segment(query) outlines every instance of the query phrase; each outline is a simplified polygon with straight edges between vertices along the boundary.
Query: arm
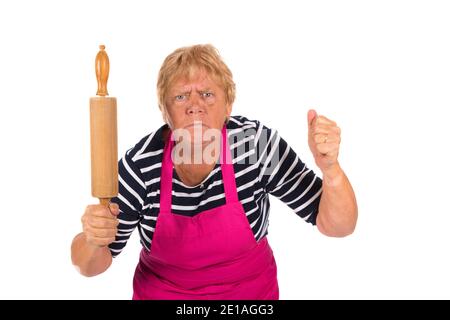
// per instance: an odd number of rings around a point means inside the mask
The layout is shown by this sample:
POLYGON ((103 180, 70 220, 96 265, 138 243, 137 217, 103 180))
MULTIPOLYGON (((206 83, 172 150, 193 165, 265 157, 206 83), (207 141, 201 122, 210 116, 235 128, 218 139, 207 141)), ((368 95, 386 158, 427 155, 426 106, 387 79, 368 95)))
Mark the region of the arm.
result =
POLYGON ((322 116, 318 116, 314 110, 308 111, 308 125, 309 129, 308 138, 308 143, 317 165, 321 169, 323 176, 322 192, 316 224, 320 232, 328 236, 339 237, 343 237, 350 234, 354 231, 356 224, 358 212, 356 200, 352 187, 347 177, 337 161, 341 139, 340 135, 341 131, 334 121, 332 121, 322 116))
POLYGON ((71 254, 72 262, 77 268, 82 275, 90 277, 102 273, 108 269, 112 262, 112 256, 108 245, 114 241, 117 232, 119 208, 117 204, 111 202, 110 209, 101 205, 91 205, 87 207, 82 218, 83 232, 74 237, 71 248, 71 254))
MULTIPOLYGON (((111 199, 110 210, 103 206, 99 205, 91 205, 87 207, 82 218, 83 232, 77 235, 73 240, 71 247, 71 254, 72 262, 81 274, 88 277, 97 275, 107 270, 112 263, 113 256, 117 256, 125 246, 132 232, 139 222, 139 212, 142 208, 142 204, 146 194, 146 189, 141 187, 145 185, 141 178, 141 172, 135 165, 131 159, 131 155, 127 152, 123 158, 119 161, 119 196, 111 199)), ((134 155, 136 150, 140 150, 140 147, 132 150, 134 155)))
POLYGON ((266 192, 275 197, 287 205, 292 211, 306 222, 315 225, 319 209, 320 200, 322 192, 322 179, 302 161, 291 146, 276 131, 261 125, 261 133, 257 145, 257 153, 260 154, 259 150, 263 150, 260 167, 260 181, 266 192))
POLYGON ((356 198, 354 194, 353 189, 347 177, 344 172, 338 164, 337 164, 323 173, 323 177, 322 192, 316 224, 319 231, 327 236, 342 237, 352 234, 356 226, 358 212, 356 198))

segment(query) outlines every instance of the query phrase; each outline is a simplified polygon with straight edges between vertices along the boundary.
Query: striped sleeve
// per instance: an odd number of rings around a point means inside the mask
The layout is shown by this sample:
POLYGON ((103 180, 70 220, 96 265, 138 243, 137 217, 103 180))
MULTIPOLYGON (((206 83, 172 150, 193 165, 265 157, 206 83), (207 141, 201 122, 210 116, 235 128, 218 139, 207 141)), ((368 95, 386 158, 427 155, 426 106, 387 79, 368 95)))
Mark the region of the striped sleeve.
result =
POLYGON ((111 201, 119 205, 119 216, 118 214, 119 223, 115 241, 110 244, 109 246, 112 256, 115 257, 123 250, 130 236, 140 221, 142 209, 144 205, 144 201, 146 194, 146 190, 142 174, 133 161, 129 154, 131 152, 128 152, 120 159, 118 168, 119 184, 118 196, 112 199, 111 201))
POLYGON ((276 197, 287 205, 299 216, 311 224, 315 225, 318 212, 320 199, 322 191, 322 180, 310 169, 301 160, 295 152, 277 132, 261 124, 258 131, 257 150, 260 162, 259 167, 260 171, 259 176, 259 180, 262 184, 266 192, 276 197))

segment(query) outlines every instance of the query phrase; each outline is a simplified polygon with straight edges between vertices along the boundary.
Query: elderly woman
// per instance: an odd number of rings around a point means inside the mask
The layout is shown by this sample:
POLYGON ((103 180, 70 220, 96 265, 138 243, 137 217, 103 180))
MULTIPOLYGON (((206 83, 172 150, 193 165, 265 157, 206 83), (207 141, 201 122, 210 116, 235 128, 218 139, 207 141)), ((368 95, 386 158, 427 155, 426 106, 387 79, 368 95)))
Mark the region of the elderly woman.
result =
POLYGON ((307 115, 309 146, 318 167, 322 172, 322 179, 306 166, 278 133, 257 121, 241 116, 231 116, 235 90, 232 74, 219 55, 216 49, 210 45, 196 45, 178 49, 166 58, 160 70, 157 85, 159 105, 165 124, 139 141, 135 146, 128 150, 119 162, 119 195, 113 199, 109 209, 100 205, 88 205, 82 218, 83 232, 75 237, 72 246, 72 261, 84 276, 94 276, 107 270, 116 256, 122 251, 136 226, 143 246, 133 280, 134 299, 278 299, 279 295, 275 260, 267 239, 270 194, 280 199, 305 221, 317 226, 319 231, 327 236, 342 237, 353 233, 357 218, 357 206, 352 188, 338 161, 340 130, 336 123, 310 109, 307 115))

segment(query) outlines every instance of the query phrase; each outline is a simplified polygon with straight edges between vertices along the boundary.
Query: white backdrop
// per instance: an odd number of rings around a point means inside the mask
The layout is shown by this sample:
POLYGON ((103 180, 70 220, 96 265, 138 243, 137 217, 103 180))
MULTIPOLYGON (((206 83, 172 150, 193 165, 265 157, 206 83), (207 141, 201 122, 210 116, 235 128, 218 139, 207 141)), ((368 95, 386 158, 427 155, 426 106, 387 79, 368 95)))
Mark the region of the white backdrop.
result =
POLYGON ((446 1, 215 1, 0 1, 0 198, 0 299, 130 299, 132 292, 132 279, 140 248, 136 232, 124 251, 105 274, 92 278, 83 278, 70 263, 70 246, 73 236, 81 230, 80 218, 86 205, 97 201, 90 196, 89 98, 96 93, 94 62, 100 44, 105 44, 111 62, 109 92, 118 99, 119 127, 119 155, 162 124, 155 93, 157 72, 165 56, 178 47, 199 43, 211 43, 217 47, 234 74, 238 92, 233 114, 247 116, 277 130, 308 165, 315 168, 307 143, 306 113, 310 107, 336 121, 343 131, 340 160, 356 191, 359 207, 358 228, 352 236, 342 239, 327 238, 294 214, 287 206, 273 197, 269 238, 279 266, 280 297, 284 299, 343 298, 450 298, 450 286, 448 182, 450 178, 448 112, 450 105, 450 4, 446 1))

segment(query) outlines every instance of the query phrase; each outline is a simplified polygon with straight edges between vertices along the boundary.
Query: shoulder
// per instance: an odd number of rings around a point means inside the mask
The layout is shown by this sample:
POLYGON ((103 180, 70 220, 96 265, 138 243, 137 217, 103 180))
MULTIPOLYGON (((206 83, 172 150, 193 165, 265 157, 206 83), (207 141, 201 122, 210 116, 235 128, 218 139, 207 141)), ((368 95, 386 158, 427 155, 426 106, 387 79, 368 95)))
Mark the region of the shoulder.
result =
POLYGON ((262 137, 264 140, 277 134, 277 130, 271 128, 262 123, 258 120, 254 119, 250 119, 244 116, 231 116, 229 121, 227 125, 228 132, 228 136, 234 140, 238 140, 243 139, 247 137, 253 137, 255 144, 259 142, 262 137))
POLYGON ((165 124, 158 129, 150 133, 143 137, 132 147, 127 150, 124 157, 125 157, 133 162, 139 162, 139 160, 152 157, 161 154, 164 148, 164 144, 163 135, 168 126, 165 124))
POLYGON ((250 136, 257 136, 260 134, 261 130, 267 128, 258 120, 254 119, 250 119, 244 116, 236 115, 238 116, 231 116, 229 121, 227 124, 228 136, 233 139, 238 140, 250 136))
POLYGON ((250 119, 244 116, 239 115, 235 115, 230 117, 230 121, 227 124, 227 129, 232 129, 258 127, 260 124, 260 120, 250 119))

